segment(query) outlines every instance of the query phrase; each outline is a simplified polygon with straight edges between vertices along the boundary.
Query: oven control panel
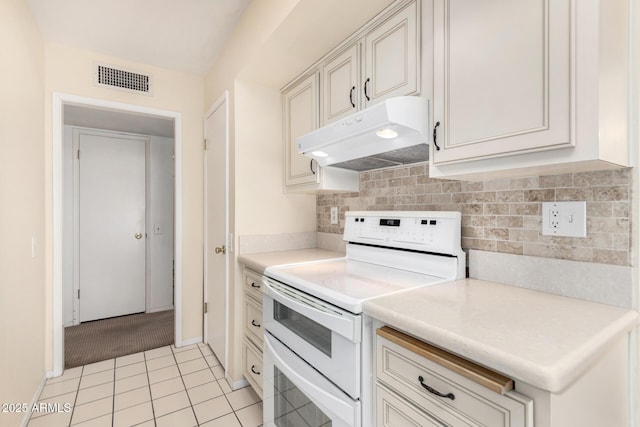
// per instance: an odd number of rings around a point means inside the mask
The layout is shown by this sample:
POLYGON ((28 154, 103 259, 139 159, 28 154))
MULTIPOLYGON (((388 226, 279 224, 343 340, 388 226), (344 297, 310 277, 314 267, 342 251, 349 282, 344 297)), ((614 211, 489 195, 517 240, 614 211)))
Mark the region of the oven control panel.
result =
POLYGON ((360 212, 345 212, 345 219, 344 240, 348 242, 371 244, 390 247, 448 254, 456 254, 460 252, 461 238, 461 212, 423 211, 411 211, 407 212, 389 211, 362 211, 360 212))

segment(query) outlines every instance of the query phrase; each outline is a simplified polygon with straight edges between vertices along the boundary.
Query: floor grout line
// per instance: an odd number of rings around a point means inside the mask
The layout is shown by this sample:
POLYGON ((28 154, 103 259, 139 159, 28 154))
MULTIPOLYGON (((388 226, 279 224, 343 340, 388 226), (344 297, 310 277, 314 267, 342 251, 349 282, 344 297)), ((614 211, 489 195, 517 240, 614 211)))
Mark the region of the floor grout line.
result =
POLYGON ((147 378, 147 383, 149 394, 152 414, 154 426, 157 426, 157 423, 155 413, 155 409, 153 403, 153 396, 151 388, 151 383, 149 375, 149 372, 147 364, 146 352, 143 352, 143 356, 145 365, 145 370, 147 378))
POLYGON ((173 346, 171 349, 173 355, 176 362, 176 366, 180 375, 180 378, 183 384, 185 393, 186 393, 190 406, 191 409, 197 426, 201 425, 200 424, 192 402, 188 392, 188 389, 185 382, 181 371, 178 365, 178 362, 175 356, 175 352, 173 350, 173 346))
MULTIPOLYGON (((220 366, 219 361, 212 352, 206 351, 206 344, 200 345, 196 344, 192 349, 179 351, 174 351, 173 346, 168 346, 168 352, 165 356, 172 356, 174 364, 171 366, 175 366, 178 371, 179 376, 183 389, 160 397, 157 399, 168 397, 179 394, 183 390, 186 394, 188 403, 195 420, 195 425, 199 426, 229 415, 232 412, 239 426, 243 426, 240 418, 238 412, 246 409, 255 406, 257 411, 257 405, 260 404, 261 400, 248 404, 237 409, 234 408, 228 395, 239 390, 232 390, 228 385, 224 376, 217 378, 214 369, 220 366), (184 376, 203 371, 207 371, 212 375, 213 379, 202 384, 194 385, 191 389, 209 384, 215 383, 220 390, 221 394, 213 397, 203 394, 199 394, 198 400, 204 398, 204 400, 198 402, 196 405, 212 401, 220 397, 224 396, 225 400, 231 409, 229 413, 222 414, 212 413, 216 417, 201 423, 198 419, 193 401, 186 384, 184 376), (205 360, 206 368, 201 369, 183 374, 178 361, 176 355, 183 352, 192 350, 197 348, 200 356, 196 359, 181 362, 185 363, 201 359, 205 360), (214 360, 219 363, 214 366, 210 366, 207 360, 208 356, 213 356, 214 360), (221 386, 221 381, 225 381, 225 387, 221 386)), ((170 378, 151 384, 150 372, 148 365, 149 361, 157 358, 148 359, 145 351, 142 351, 142 361, 127 364, 120 366, 116 366, 118 357, 113 359, 113 372, 111 392, 111 413, 98 415, 86 414, 93 416, 84 421, 83 419, 82 423, 111 415, 111 427, 115 427, 115 416, 117 412, 129 409, 141 405, 150 404, 151 408, 152 419, 146 420, 137 424, 145 424, 152 421, 154 426, 157 427, 158 423, 158 419, 156 413, 153 402, 152 385, 174 380, 177 380, 178 377, 170 378), (147 380, 146 389, 149 394, 149 401, 142 402, 132 406, 116 411, 116 395, 145 388, 145 385, 129 390, 120 393, 116 393, 116 386, 118 381, 133 377, 133 375, 116 380, 118 374, 117 370, 134 364, 137 363, 144 363, 146 382, 147 380)), ((86 392, 92 388, 102 386, 107 383, 93 385, 90 387, 81 388, 82 381, 91 375, 106 371, 92 372, 85 372, 88 365, 82 365, 79 377, 77 377, 78 383, 76 387, 70 412, 70 417, 68 423, 64 423, 65 427, 69 427, 73 426, 73 417, 78 407, 83 405, 92 403, 102 399, 106 399, 110 397, 108 396, 86 402, 81 405, 76 404, 79 400, 79 395, 81 391, 86 392)), ((187 409, 187 406, 162 415, 162 417, 187 409)), ((68 380, 73 380, 76 378, 71 378, 68 380)), ((58 381, 59 384, 64 381, 58 381)), ((90 400, 94 397, 88 397, 90 400)), ((142 375, 142 373, 136 375, 142 375)), ((94 396, 90 394, 89 396, 94 396)), ((72 393, 73 391, 68 392, 72 393)), ((45 417, 46 415, 41 416, 45 417)))

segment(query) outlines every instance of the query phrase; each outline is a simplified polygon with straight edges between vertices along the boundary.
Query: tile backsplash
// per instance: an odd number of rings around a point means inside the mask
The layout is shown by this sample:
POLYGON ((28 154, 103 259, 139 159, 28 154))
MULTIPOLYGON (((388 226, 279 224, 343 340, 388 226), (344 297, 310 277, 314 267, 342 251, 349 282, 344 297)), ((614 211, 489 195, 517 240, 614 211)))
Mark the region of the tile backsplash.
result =
POLYGON ((344 225, 344 212, 359 210, 449 210, 462 212, 462 248, 468 249, 606 264, 628 266, 630 262, 630 241, 631 177, 630 169, 621 169, 559 175, 478 181, 459 181, 429 178, 427 163, 364 172, 360 173, 360 191, 356 193, 326 193, 317 195, 318 232, 342 234, 344 225), (543 236, 541 231, 542 213, 542 201, 587 201, 587 238, 543 236), (333 205, 339 207, 339 225, 330 224, 330 209, 333 205))

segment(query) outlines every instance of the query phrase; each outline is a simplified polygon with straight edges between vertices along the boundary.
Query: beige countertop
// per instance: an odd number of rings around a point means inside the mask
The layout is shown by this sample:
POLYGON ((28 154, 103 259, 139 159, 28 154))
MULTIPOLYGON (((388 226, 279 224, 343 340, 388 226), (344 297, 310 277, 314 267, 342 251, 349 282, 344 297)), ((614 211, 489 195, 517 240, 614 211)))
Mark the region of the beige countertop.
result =
POLYGON ((302 249, 257 253, 238 255, 238 261, 258 273, 262 273, 264 269, 270 266, 280 265, 319 260, 345 257, 344 253, 316 248, 302 249))
POLYGON ((559 392, 582 374, 604 351, 610 343, 632 329, 638 323, 638 312, 606 305, 472 279, 463 279, 379 298, 365 303, 363 309, 365 314, 435 345, 544 390, 559 392))

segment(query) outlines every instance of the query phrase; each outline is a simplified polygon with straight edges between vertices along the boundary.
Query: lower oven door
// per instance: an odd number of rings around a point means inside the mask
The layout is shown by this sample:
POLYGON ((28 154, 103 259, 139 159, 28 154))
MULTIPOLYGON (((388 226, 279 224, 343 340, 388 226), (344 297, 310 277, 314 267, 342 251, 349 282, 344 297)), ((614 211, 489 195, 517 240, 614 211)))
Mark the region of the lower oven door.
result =
POLYGON ((353 314, 271 279, 265 278, 263 290, 263 320, 264 330, 269 332, 354 399, 358 399, 360 395, 361 369, 361 352, 362 316, 353 314))
POLYGON ((338 388, 267 332, 264 337, 263 372, 263 420, 265 426, 289 427, 293 426, 328 427, 361 427, 361 409, 360 402, 351 398, 338 388))

